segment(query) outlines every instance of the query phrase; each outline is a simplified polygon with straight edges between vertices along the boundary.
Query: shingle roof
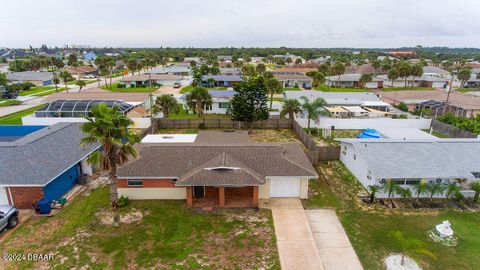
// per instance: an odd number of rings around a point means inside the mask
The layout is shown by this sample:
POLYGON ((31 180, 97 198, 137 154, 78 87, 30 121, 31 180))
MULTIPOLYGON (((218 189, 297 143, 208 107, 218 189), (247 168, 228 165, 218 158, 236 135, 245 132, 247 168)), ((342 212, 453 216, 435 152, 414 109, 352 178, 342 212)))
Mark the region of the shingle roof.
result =
POLYGON ((11 81, 48 81, 53 79, 53 76, 51 72, 40 72, 28 71, 24 71, 22 72, 15 72, 7 74, 7 79, 11 81))
POLYGON ((12 142, 0 142, 0 185, 11 186, 19 186, 26 185, 43 186, 100 147, 100 145, 87 145, 80 148, 80 139, 85 136, 80 129, 80 123, 60 123, 49 127, 44 128, 12 142))
POLYGON ((309 77, 303 74, 282 74, 274 73, 274 77, 278 80, 280 81, 291 80, 299 80, 312 81, 312 78, 309 77))
POLYGON ((238 82, 242 81, 242 76, 238 75, 230 75, 224 74, 220 74, 218 75, 206 75, 202 76, 202 81, 207 81, 210 79, 212 79, 216 81, 227 81, 238 82))
MULTIPOLYGON (((345 74, 333 76, 328 76, 324 79, 335 82, 337 81, 346 82, 355 82, 359 81, 362 75, 362 74, 357 73, 355 74, 345 74)), ((373 82, 384 81, 384 80, 385 79, 380 76, 372 76, 372 80, 373 82)))
POLYGON ((302 101, 299 97, 306 96, 309 100, 313 100, 317 98, 322 98, 326 101, 328 105, 362 105, 366 101, 380 101, 376 94, 372 92, 326 92, 310 90, 306 90, 304 91, 285 91, 283 96, 287 99, 296 99, 303 103, 303 99, 302 101))
POLYGON ((117 171, 118 178, 130 178, 175 177, 186 183, 193 181, 199 181, 199 175, 212 177, 207 179, 201 184, 214 185, 220 181, 234 185, 241 181, 259 181, 255 178, 265 179, 266 176, 296 176, 317 177, 317 173, 298 144, 294 143, 287 144, 273 143, 252 143, 207 145, 194 143, 196 144, 143 144, 138 146, 140 155, 138 159, 120 167, 117 171), (219 159, 224 154, 229 164, 242 169, 238 172, 203 172, 204 168, 220 164, 219 159), (245 180, 239 180, 239 175, 246 176, 247 173, 251 176, 245 180), (221 178, 227 175, 232 178, 221 178))
POLYGON ((402 140, 376 139, 363 140, 351 139, 340 139, 340 141, 351 143, 355 148, 357 152, 366 163, 368 168, 375 177, 382 178, 465 178, 470 179, 474 178, 471 172, 480 172, 480 140, 472 139, 448 139, 426 140, 412 140, 406 141, 402 140))

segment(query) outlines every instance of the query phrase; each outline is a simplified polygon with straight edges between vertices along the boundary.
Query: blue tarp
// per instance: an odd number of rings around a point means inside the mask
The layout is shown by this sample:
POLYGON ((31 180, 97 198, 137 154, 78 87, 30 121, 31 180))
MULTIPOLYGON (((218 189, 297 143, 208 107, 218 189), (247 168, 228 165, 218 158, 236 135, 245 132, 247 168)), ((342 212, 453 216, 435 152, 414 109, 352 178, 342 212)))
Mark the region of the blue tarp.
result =
POLYGON ((358 138, 379 138, 381 137, 379 132, 373 129, 364 129, 361 134, 356 137, 358 138))

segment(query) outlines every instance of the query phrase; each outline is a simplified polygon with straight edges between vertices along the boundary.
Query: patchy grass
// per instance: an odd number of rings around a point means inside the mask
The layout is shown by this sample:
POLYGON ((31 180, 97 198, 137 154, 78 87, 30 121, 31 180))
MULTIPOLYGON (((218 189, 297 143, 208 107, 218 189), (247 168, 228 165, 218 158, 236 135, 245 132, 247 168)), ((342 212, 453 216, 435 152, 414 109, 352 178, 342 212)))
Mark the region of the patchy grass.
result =
POLYGON ((17 105, 23 103, 19 100, 11 99, 7 100, 0 100, 0 107, 5 106, 17 105))
MULTIPOLYGON (((431 135, 432 135, 439 138, 451 138, 446 134, 444 134, 440 132, 433 130, 432 131, 431 135)), ((428 129, 420 129, 423 131, 430 134, 430 130, 428 129)))
MULTIPOLYGON (((352 129, 336 129, 331 131, 331 137, 329 138, 323 138, 322 135, 321 130, 315 129, 311 129, 311 136, 317 143, 317 145, 321 146, 325 146, 340 145, 340 142, 339 142, 334 139, 345 138, 356 138, 357 136, 358 135, 362 133, 362 130, 352 129)), ((308 128, 304 130, 308 133, 308 128)))
POLYGON ((106 86, 102 86, 102 89, 113 92, 153 92, 157 90, 158 88, 159 87, 154 87, 136 88, 120 88, 118 87, 118 83, 112 83, 112 87, 110 90, 110 88, 106 86))
POLYGON ((249 140, 252 142, 297 142, 301 144, 301 143, 297 138, 295 133, 290 129, 253 129, 253 130, 249 132, 249 140))
POLYGON ((50 218, 32 218, 20 227, 0 245, 0 249, 6 253, 52 253, 55 258, 51 261, 30 261, 8 262, 6 267, 37 269, 139 269, 279 269, 279 262, 271 213, 269 210, 224 210, 205 213, 185 208, 182 201, 131 201, 129 205, 121 209, 121 215, 141 210, 144 218, 128 224, 124 223, 116 228, 103 224, 98 214, 104 209, 109 209, 108 188, 102 187, 92 192, 87 196, 80 195, 57 215, 50 218))
POLYGON ((478 269, 478 254, 480 254, 480 232, 477 225, 480 221, 480 212, 461 212, 450 209, 438 210, 415 210, 387 209, 376 204, 368 205, 361 202, 360 197, 367 195, 365 189, 340 161, 320 163, 317 168, 325 178, 324 182, 311 181, 309 187, 310 197, 303 202, 306 208, 325 207, 336 207, 338 215, 357 254, 362 262, 364 269, 384 269, 383 258, 389 254, 402 251, 398 245, 389 235, 393 231, 401 231, 405 237, 417 239, 426 245, 426 249, 432 252, 436 258, 430 257, 413 252, 406 252, 409 256, 415 259, 423 269, 478 269), (459 245, 455 247, 445 247, 430 240, 427 233, 444 220, 449 220, 455 233, 459 240, 459 245))
POLYGON ((33 114, 35 111, 44 106, 44 104, 43 104, 27 109, 23 110, 10 114, 0 117, 0 125, 22 125, 22 120, 21 118, 28 115, 33 114))

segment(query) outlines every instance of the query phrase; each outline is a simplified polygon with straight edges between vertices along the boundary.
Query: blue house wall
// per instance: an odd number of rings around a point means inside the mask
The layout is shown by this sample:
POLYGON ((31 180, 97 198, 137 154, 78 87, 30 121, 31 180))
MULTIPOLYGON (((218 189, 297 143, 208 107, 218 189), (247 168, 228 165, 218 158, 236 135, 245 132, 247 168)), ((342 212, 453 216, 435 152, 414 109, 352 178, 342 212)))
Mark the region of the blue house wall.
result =
POLYGON ((43 188, 44 194, 44 198, 47 198, 49 201, 59 199, 65 194, 76 184, 78 176, 80 175, 80 168, 79 164, 76 164, 70 168, 62 174, 48 184, 43 188))

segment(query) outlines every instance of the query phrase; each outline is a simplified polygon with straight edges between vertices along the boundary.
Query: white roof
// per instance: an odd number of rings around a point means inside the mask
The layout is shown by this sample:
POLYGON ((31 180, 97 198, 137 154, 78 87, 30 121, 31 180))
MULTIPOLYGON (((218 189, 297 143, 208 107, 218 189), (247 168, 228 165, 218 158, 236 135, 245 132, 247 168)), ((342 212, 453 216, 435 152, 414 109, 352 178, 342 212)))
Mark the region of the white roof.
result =
POLYGON ((368 113, 369 112, 365 110, 359 106, 343 106, 341 107, 350 112, 364 113, 368 113))
POLYGON ((428 133, 418 129, 414 128, 377 128, 376 130, 386 137, 388 138, 395 139, 403 140, 406 139, 410 140, 411 139, 436 139, 438 138, 428 133))
POLYGON ((390 104, 382 101, 366 101, 361 104, 364 106, 391 106, 390 104))
POLYGON ((143 138, 141 142, 142 143, 192 143, 196 140, 197 134, 154 134, 152 135, 148 135, 143 138))

